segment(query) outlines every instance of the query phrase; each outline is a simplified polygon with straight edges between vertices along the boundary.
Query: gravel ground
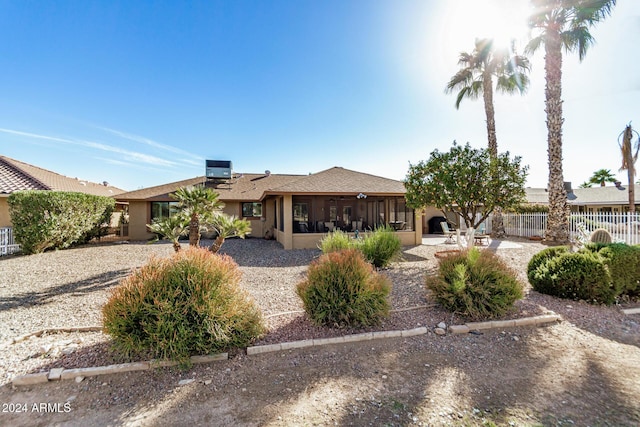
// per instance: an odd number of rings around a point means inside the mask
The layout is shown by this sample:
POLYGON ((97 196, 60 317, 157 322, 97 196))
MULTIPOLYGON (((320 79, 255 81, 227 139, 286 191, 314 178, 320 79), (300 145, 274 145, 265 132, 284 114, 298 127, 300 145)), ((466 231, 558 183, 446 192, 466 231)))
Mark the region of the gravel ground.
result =
MULTIPOLYGON (((113 288, 134 269, 146 263, 151 256, 171 256, 173 249, 168 243, 132 243, 128 244, 99 244, 29 256, 12 256, 0 258, 0 386, 9 382, 14 376, 60 367, 72 368, 111 364, 125 361, 110 352, 109 338, 100 332, 47 333, 16 343, 9 343, 15 338, 48 328, 69 328, 101 325, 101 309, 113 288)), ((374 330, 408 329, 423 326, 433 329, 438 323, 459 324, 466 320, 440 309, 430 298, 424 288, 424 276, 437 267, 435 252, 450 248, 440 245, 427 245, 405 248, 402 261, 381 272, 390 278, 393 285, 391 296, 392 315, 381 325, 371 329, 341 330, 315 327, 304 316, 301 303, 294 290, 297 283, 302 280, 309 263, 320 255, 318 250, 303 250, 285 251, 276 242, 259 239, 227 240, 221 250, 234 258, 243 273, 241 285, 249 291, 265 315, 269 333, 255 344, 262 344, 332 336, 374 330)), ((634 318, 622 314, 618 307, 596 307, 580 302, 564 301, 530 291, 527 286, 527 295, 506 318, 517 318, 541 314, 552 311, 562 315, 564 319, 598 334, 613 334, 612 339, 635 345, 640 344, 640 326, 634 318)), ((532 255, 545 247, 536 242, 514 241, 516 243, 494 249, 516 270, 524 284, 526 265, 532 255)))

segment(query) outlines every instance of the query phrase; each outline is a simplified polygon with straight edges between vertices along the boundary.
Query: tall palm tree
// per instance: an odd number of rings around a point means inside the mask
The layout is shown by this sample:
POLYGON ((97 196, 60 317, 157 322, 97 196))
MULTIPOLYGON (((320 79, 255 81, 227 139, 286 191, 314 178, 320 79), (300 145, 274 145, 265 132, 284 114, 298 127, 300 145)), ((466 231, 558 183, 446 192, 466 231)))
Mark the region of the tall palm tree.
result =
POLYGON ((562 159, 562 126, 563 122, 561 82, 562 78, 562 50, 569 52, 577 50, 580 60, 583 60, 589 47, 595 41, 588 30, 609 15, 617 0, 532 0, 534 11, 529 20, 529 27, 539 32, 528 44, 526 52, 533 53, 543 45, 545 49, 545 75, 546 79, 545 96, 545 109, 547 117, 549 178, 548 188, 549 206, 548 222, 545 239, 548 243, 557 244, 569 243, 569 209, 564 183, 562 159))
MULTIPOLYGON (((492 39, 476 39, 474 49, 471 53, 461 52, 458 63, 461 68, 451 79, 447 85, 446 92, 451 93, 458 90, 455 106, 459 109, 460 104, 464 98, 477 99, 481 94, 483 98, 488 138, 488 146, 491 157, 496 160, 498 154, 493 97, 494 86, 493 79, 496 79, 495 87, 497 91, 510 94, 519 91, 522 95, 526 90, 530 81, 527 75, 530 68, 528 58, 516 54, 513 46, 509 49, 495 49, 492 39)), ((500 207, 495 209, 492 224, 492 237, 503 237, 505 233, 500 207)))
POLYGON ((606 182, 612 182, 610 183, 616 182, 616 178, 609 169, 601 169, 596 171, 595 171, 589 181, 594 184, 598 184, 603 187, 606 185, 606 182))
POLYGON ((625 129, 621 135, 623 139, 622 143, 619 143, 622 157, 622 163, 620 171, 627 170, 628 178, 629 212, 635 213, 635 190, 634 186, 635 166, 640 148, 640 135, 632 129, 630 124, 625 127, 625 129), (632 142, 634 131, 638 138, 635 144, 632 144, 632 142))
POLYGON ((218 199, 218 194, 211 189, 203 186, 195 186, 191 187, 181 187, 171 196, 179 202, 178 206, 190 220, 189 225, 189 242, 191 246, 199 246, 200 238, 200 224, 205 220, 224 207, 224 203, 218 199))

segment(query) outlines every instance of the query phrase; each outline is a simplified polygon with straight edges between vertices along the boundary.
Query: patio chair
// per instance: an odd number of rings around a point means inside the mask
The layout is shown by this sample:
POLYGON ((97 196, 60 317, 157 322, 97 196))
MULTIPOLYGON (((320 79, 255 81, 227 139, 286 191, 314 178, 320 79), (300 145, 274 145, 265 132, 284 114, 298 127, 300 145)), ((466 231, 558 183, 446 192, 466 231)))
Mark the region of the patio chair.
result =
POLYGON ((445 221, 444 221, 440 223, 441 229, 442 227, 443 234, 447 236, 447 238, 445 241, 446 244, 451 244, 455 243, 454 238, 453 240, 453 235, 455 232, 455 230, 451 230, 448 225, 449 224, 445 221))
POLYGON ((478 234, 474 234, 474 243, 477 245, 483 245, 483 241, 486 240, 488 246, 489 240, 489 236, 486 232, 486 227, 484 223, 483 223, 479 225, 477 233, 478 234))

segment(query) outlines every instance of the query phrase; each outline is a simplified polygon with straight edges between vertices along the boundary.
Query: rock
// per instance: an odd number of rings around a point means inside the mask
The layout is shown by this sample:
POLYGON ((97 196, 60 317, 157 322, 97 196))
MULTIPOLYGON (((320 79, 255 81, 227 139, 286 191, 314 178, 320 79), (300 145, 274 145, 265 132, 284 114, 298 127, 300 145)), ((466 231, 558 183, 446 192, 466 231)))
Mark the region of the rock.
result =
POLYGON ((85 377, 81 376, 77 376, 76 378, 75 376, 75 382, 78 383, 79 383, 83 381, 85 377))
POLYGON ((39 348, 39 353, 43 355, 48 353, 51 350, 52 346, 51 344, 45 344, 39 348))
POLYGON ((205 379, 204 384, 208 386, 209 385, 212 383, 212 380, 206 380, 205 379))
POLYGON ((441 322, 439 323, 438 323, 437 327, 441 329, 446 330, 447 326, 445 322, 441 322))
POLYGON ((434 332, 438 335, 446 335, 446 333, 445 329, 439 327, 437 328, 436 328, 434 332))
POLYGON ((195 379, 183 379, 185 380, 180 380, 178 384, 180 386, 186 385, 191 383, 195 381, 195 379))

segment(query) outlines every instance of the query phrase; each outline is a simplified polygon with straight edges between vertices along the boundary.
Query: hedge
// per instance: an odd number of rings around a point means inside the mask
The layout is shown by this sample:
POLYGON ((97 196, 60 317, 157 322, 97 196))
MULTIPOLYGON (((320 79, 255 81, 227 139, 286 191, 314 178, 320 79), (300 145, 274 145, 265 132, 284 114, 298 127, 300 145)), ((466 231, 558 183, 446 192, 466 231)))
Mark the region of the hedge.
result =
POLYGON ((108 225, 115 206, 115 200, 109 197, 73 192, 45 191, 22 191, 10 194, 8 201, 14 236, 16 241, 20 245, 23 252, 29 254, 42 252, 48 249, 62 249, 78 243, 83 243, 95 237, 101 236, 108 225))

